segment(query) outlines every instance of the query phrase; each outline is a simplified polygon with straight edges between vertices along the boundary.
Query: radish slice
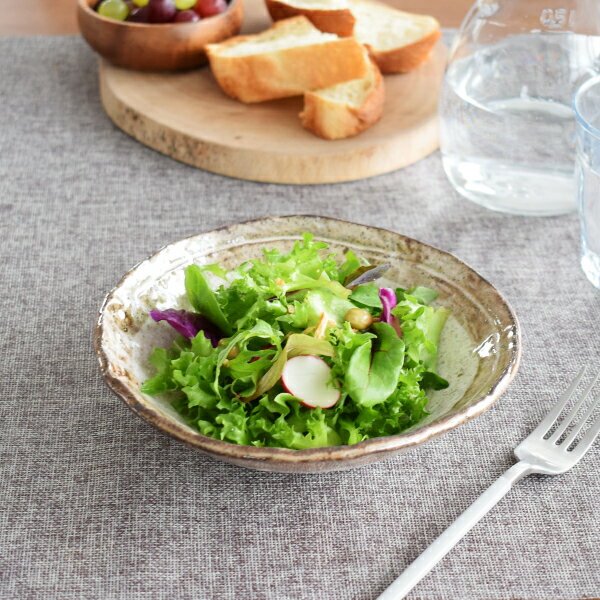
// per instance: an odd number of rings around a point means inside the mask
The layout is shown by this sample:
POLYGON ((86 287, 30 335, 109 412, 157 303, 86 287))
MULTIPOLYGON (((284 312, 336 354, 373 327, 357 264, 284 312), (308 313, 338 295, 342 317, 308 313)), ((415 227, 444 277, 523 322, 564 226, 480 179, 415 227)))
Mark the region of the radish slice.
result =
POLYGON ((310 408, 329 408, 335 405, 340 397, 340 391, 330 383, 330 376, 331 368, 320 357, 313 355, 300 355, 287 360, 281 376, 283 387, 291 394, 300 399, 303 405, 310 408))

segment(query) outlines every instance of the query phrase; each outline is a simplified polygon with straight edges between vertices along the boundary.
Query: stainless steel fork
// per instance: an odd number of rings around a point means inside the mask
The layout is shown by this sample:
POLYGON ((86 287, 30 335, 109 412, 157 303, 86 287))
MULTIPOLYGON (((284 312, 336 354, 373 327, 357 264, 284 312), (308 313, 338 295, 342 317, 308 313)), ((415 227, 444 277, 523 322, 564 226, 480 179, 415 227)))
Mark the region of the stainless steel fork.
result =
POLYGON ((600 374, 587 387, 563 420, 558 419, 574 395, 586 371, 583 367, 557 403, 536 428, 515 450, 515 454, 519 461, 509 469, 494 483, 464 512, 379 596, 377 600, 400 600, 424 577, 428 574, 443 557, 500 501, 517 481, 526 476, 533 473, 556 475, 566 472, 580 460, 591 446, 600 432, 600 415, 592 421, 582 437, 578 440, 577 436, 593 414, 600 398, 593 401, 581 418, 576 420, 577 414, 584 405, 600 374), (564 433, 570 428, 568 435, 564 433))

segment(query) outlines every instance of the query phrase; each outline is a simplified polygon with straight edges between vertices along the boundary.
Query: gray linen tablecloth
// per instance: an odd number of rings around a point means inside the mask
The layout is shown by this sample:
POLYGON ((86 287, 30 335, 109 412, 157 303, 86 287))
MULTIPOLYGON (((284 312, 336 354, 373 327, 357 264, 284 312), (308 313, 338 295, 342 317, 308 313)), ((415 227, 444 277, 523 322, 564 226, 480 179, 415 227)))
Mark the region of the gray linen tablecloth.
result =
MULTIPOLYGON (((38 599, 371 600, 512 462, 512 449, 531 429, 583 362, 600 366, 600 294, 585 279, 578 266, 578 223, 575 216, 541 219, 511 217, 483 210, 461 199, 446 182, 438 153, 400 172, 354 183, 311 187, 258 184, 226 178, 181 165, 138 144, 113 126, 99 104, 96 56, 77 38, 0 38, 0 251, 2 270, 0 293, 0 503, 0 597, 4 600, 38 599), (507 394, 485 415, 401 457, 349 472, 303 476, 254 472, 221 464, 165 436, 132 414, 103 384, 92 348, 92 328, 102 298, 127 269, 167 242, 259 215, 317 213, 390 228, 453 252, 495 283, 511 302, 523 325, 524 351, 521 369, 507 394)), ((519 484, 409 597, 427 599, 590 598, 600 595, 600 447, 598 443, 579 466, 560 478, 531 477, 519 484)))

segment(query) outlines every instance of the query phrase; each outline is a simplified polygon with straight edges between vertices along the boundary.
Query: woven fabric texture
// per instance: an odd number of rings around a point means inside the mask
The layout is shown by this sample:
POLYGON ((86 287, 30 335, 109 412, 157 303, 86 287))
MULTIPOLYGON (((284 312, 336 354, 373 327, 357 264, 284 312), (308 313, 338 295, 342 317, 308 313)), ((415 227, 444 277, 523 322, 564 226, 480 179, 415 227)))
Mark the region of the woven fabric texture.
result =
MULTIPOLYGON (((588 283, 578 267, 579 224, 575 216, 540 219, 506 216, 481 209, 460 198, 446 182, 438 153, 397 173, 353 183, 317 186, 264 185, 226 178, 185 166, 145 148, 114 127, 103 112, 99 99, 96 58, 78 37, 0 38, 0 315, 0 599, 5 600, 64 599, 143 600, 371 600, 513 462, 512 449, 529 432, 583 363, 600 366, 600 293, 588 283), (270 214, 316 213, 389 228, 453 252, 493 282, 510 301, 523 326, 524 350, 521 369, 506 395, 485 415, 403 456, 349 472, 313 475, 291 475, 254 472, 222 464, 159 433, 132 413, 103 384, 92 347, 92 329, 103 296, 131 266, 168 242, 238 221, 270 214)), ((600 596, 600 449, 598 442, 581 464, 562 477, 530 477, 520 483, 409 596, 426 600, 590 598, 600 596)))

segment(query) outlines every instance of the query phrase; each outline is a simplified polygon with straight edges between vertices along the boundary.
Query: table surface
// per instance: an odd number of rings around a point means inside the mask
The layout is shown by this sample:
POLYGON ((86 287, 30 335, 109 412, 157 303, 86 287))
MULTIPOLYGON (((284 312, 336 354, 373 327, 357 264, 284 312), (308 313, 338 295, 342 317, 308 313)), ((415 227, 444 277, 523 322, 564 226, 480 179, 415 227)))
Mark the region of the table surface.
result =
MULTIPOLYGON (((13 308, 14 296, 5 292, 0 297, 5 320, 3 343, 8 434, 0 449, 8 509, 1 536, 0 598, 11 598, 369 598, 416 556, 510 461, 510 449, 543 412, 567 374, 588 357, 598 360, 598 344, 580 332, 594 327, 599 297, 583 281, 576 264, 576 222, 571 218, 534 222, 491 214, 468 206, 447 187, 436 156, 397 174, 346 186, 320 188, 322 200, 312 198, 312 188, 258 187, 193 171, 142 148, 115 130, 101 114, 89 51, 77 45, 82 61, 65 54, 73 42, 30 41, 2 45, 5 53, 34 76, 13 101, 18 114, 39 89, 65 81, 49 110, 38 99, 20 123, 6 122, 4 160, 0 160, 0 209, 5 242, 2 251, 8 274, 22 309, 35 308, 23 275, 33 275, 33 290, 43 293, 27 326, 13 308), (338 216, 337 203, 349 202, 345 215, 375 225, 379 220, 363 212, 359 196, 368 192, 401 230, 459 253, 503 286, 519 311, 526 332, 524 365, 510 393, 493 412, 414 455, 351 473, 306 478, 242 472, 204 459, 135 421, 101 386, 89 348, 88 321, 102 294, 126 268, 166 241, 232 221, 206 202, 214 193, 228 199, 240 219, 258 214, 239 198, 239 189, 255 199, 260 215, 307 210, 338 216), (532 273, 526 261, 556 273, 556 290, 562 290, 577 309, 570 318, 551 305, 541 274, 532 273), (75 298, 74 331, 51 315, 54 332, 33 343, 57 304, 69 306, 75 298), (89 74, 81 81, 50 57, 35 66, 31 52, 49 49, 89 74), (84 166, 75 144, 80 130, 85 143, 95 146, 94 160, 84 166), (81 175, 90 172, 103 173, 109 183, 104 191, 81 175), (426 219, 416 213, 406 199, 416 196, 427 208, 426 219), (190 196, 199 199, 192 207, 193 225, 176 216, 189 209, 190 196), (148 211, 130 235, 137 209, 146 203, 148 211), (15 163, 13 137, 26 160, 15 163), (326 520, 318 516, 319 501, 332 513, 326 520), (18 336, 27 340, 17 352, 10 351, 18 336), (364 506, 373 486, 378 486, 379 496, 364 506), (142 190, 125 183, 142 175, 142 190), (580 331, 566 343, 559 331, 580 331), (545 241, 555 236, 563 239, 560 248, 545 241), (69 93, 89 103, 77 108, 69 93), (318 570, 310 567, 316 555, 322 562, 318 570), (162 201, 167 195, 175 211, 169 211, 162 201), (268 499, 268 505, 258 513, 254 507, 268 499), (23 140, 40 142, 33 151, 23 140), (83 246, 89 258, 76 254, 83 246), (66 150, 60 157, 45 153, 66 150), (158 223, 148 213, 160 214, 158 223)), ((596 448, 574 475, 554 480, 535 478, 523 483, 415 591, 419 598, 594 597, 600 591, 600 562, 597 551, 599 504, 591 491, 598 488, 599 453, 596 448)), ((73 0, 0 0, 0 35, 50 35, 78 33, 73 0)), ((471 0, 397 0, 394 4, 406 10, 434 14, 446 28, 459 25, 471 0)))
MULTIPOLYGON (((0 0, 0 35, 63 34, 73 34, 78 33, 78 29, 75 14, 76 0, 17 0, 0 0)), ((444 27, 457 27, 472 3, 472 0, 394 0, 390 3, 409 11, 431 14, 437 17, 444 27)))
MULTIPOLYGON (((460 198, 447 182, 437 153, 402 171, 353 183, 316 186, 269 185, 229 179, 180 164, 140 145, 113 126, 99 102, 96 57, 78 36, 0 37, 0 261, 3 266, 0 293, 0 380, 2 384, 0 455, 0 599, 9 600, 80 598, 94 600, 371 600, 513 462, 512 449, 531 430, 582 364, 600 364, 600 293, 587 282, 578 266, 579 240, 577 216, 535 219, 491 213, 460 198), (163 435, 131 413, 103 384, 92 347, 92 328, 103 297, 127 269, 168 242, 235 222, 271 214, 317 213, 393 229, 456 254, 494 283, 511 303, 523 326, 523 365, 506 395, 486 414, 405 455, 354 471, 306 476, 252 472, 219 463, 163 435)), ((409 596, 414 599, 442 600, 594 598, 600 594, 600 447, 598 443, 572 472, 560 477, 530 477, 523 481, 479 524, 409 596)))

